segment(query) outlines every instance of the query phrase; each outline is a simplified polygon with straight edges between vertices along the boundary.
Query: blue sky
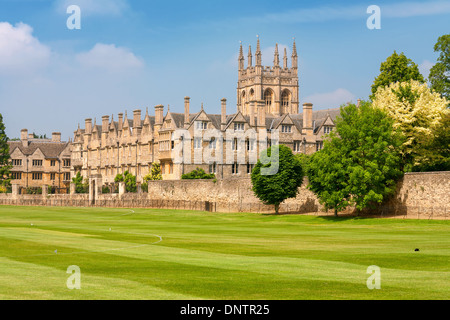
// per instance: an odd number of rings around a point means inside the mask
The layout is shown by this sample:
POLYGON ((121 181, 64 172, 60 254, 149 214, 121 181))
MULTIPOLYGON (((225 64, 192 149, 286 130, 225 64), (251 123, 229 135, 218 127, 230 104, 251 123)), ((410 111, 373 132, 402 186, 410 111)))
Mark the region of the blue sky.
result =
POLYGON ((103 115, 115 115, 126 110, 130 116, 133 110, 148 108, 153 115, 155 105, 162 104, 176 112, 183 112, 185 96, 191 96, 191 112, 198 112, 203 101, 207 112, 220 114, 220 98, 228 98, 228 114, 236 111, 237 57, 240 41, 244 44, 245 56, 249 43, 255 53, 257 35, 259 35, 263 52, 263 64, 272 65, 275 44, 290 51, 295 36, 299 57, 300 89, 300 102, 313 102, 315 110, 337 107, 345 102, 368 98, 373 80, 379 73, 380 64, 394 51, 403 52, 418 65, 426 77, 438 55, 432 50, 438 37, 450 32, 450 1, 433 0, 427 1, 237 1, 233 0, 197 1, 81 0, 0 0, 0 109, 10 137, 18 137, 22 128, 49 135, 54 131, 62 132, 64 141, 73 136, 79 122, 83 127, 85 118, 95 118, 99 124, 103 115), (65 24, 69 16, 65 11, 70 4, 80 5, 81 13, 81 30, 69 30, 65 24), (381 10, 381 30, 369 30, 366 26, 368 5, 377 4, 381 10))

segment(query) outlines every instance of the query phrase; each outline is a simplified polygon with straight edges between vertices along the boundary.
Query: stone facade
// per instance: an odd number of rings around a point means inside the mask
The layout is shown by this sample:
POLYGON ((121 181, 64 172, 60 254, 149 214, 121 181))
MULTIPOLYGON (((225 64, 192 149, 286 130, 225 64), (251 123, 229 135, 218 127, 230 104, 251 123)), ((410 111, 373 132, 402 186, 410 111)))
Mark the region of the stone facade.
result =
POLYGON ((61 141, 61 134, 57 132, 53 133, 51 139, 35 139, 33 134, 29 135, 27 129, 21 130, 21 137, 20 141, 9 141, 9 150, 13 168, 11 169, 12 175, 12 184, 17 185, 22 188, 35 187, 41 187, 45 185, 51 186, 59 192, 66 192, 71 179, 71 143, 61 141))

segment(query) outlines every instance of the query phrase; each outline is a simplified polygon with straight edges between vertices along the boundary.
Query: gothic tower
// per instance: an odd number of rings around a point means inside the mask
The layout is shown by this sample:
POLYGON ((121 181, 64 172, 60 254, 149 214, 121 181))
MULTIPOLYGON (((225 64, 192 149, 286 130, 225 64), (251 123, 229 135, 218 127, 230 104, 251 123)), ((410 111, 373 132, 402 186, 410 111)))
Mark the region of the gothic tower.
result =
POLYGON ((288 60, 286 48, 284 51, 282 66, 280 64, 280 57, 277 43, 275 47, 273 66, 262 66, 262 55, 259 37, 258 37, 255 55, 255 64, 253 67, 253 56, 249 45, 247 69, 243 63, 245 61, 242 44, 240 45, 237 93, 237 108, 245 115, 251 115, 252 109, 261 104, 265 105, 265 111, 267 115, 278 116, 288 113, 295 114, 299 114, 299 91, 298 68, 298 59, 295 40, 294 40, 291 59, 291 68, 288 67, 288 60))

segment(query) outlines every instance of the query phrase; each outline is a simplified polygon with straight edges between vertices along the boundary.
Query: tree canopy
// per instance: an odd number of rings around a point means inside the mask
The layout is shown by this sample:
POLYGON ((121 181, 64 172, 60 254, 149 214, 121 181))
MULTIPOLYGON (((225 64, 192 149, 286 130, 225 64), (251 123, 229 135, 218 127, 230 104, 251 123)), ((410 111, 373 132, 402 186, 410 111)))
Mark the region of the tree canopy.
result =
POLYGON ((159 163, 152 163, 151 171, 143 178, 145 182, 157 180, 162 180, 161 168, 159 163))
POLYGON ((440 55, 437 60, 437 63, 431 68, 429 78, 431 85, 431 89, 432 89, 439 93, 449 101, 450 101, 450 34, 439 37, 434 49, 435 52, 440 52, 440 55))
POLYGON ((385 62, 381 63, 380 73, 375 79, 371 89, 372 95, 371 93, 370 99, 373 100, 379 87, 384 88, 392 83, 409 81, 410 80, 415 80, 424 83, 425 81, 422 75, 419 71, 418 66, 412 60, 407 58, 404 54, 405 53, 397 54, 395 50, 391 56, 389 56, 385 62))
POLYGON ((398 146, 402 143, 401 136, 393 127, 393 120, 382 111, 374 108, 367 102, 362 102, 359 108, 354 103, 341 108, 340 116, 336 121, 336 130, 331 133, 322 150, 313 154, 308 164, 307 173, 309 180, 309 187, 317 196, 326 209, 334 209, 336 215, 350 205, 354 205, 359 211, 376 203, 380 203, 388 196, 394 193, 397 179, 403 174, 400 168, 401 158, 398 151, 398 146))
POLYGON ((385 111, 394 121, 394 128, 400 130, 406 138, 400 149, 403 157, 406 171, 410 171, 424 163, 430 161, 429 157, 425 156, 424 142, 433 140, 437 128, 441 126, 442 120, 449 111, 447 108, 448 101, 438 93, 429 89, 426 83, 410 80, 411 81, 393 83, 386 87, 378 89, 373 102, 373 107, 385 111))
POLYGON ((303 170, 299 158, 294 156, 290 148, 283 145, 275 145, 262 152, 260 158, 254 168, 251 175, 252 189, 257 197, 266 204, 274 205, 276 213, 278 213, 280 204, 286 199, 296 197, 298 190, 302 183, 303 179, 303 170))

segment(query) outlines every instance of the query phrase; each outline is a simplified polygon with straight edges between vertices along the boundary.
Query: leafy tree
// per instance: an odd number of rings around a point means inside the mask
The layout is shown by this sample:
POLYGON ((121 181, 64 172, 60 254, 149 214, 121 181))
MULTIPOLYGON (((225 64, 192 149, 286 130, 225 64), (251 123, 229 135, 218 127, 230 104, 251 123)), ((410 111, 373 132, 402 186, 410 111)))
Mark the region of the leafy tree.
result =
MULTIPOLYGON (((124 180, 124 175, 119 173, 120 174, 117 174, 114 180, 116 183, 119 182, 123 182, 124 180)), ((128 172, 127 170, 126 172, 128 172)))
POLYGON ((85 179, 83 183, 83 177, 79 171, 76 176, 72 178, 72 181, 75 185, 75 193, 80 194, 84 194, 89 192, 89 183, 88 179, 85 179))
POLYGON ((381 203, 385 198, 394 193, 397 179, 402 176, 401 165, 401 159, 398 149, 402 141, 402 136, 393 128, 393 120, 382 111, 374 108, 367 102, 362 102, 359 108, 352 104, 341 108, 340 116, 336 121, 336 130, 330 134, 329 139, 325 141, 323 149, 312 156, 308 164, 307 173, 309 180, 309 189, 316 193, 321 203, 328 209, 334 209, 335 215, 350 205, 354 205, 358 211, 377 203, 381 203))
POLYGON ((124 176, 123 174, 124 178, 123 182, 125 183, 125 188, 127 192, 133 193, 137 192, 137 187, 136 176, 127 171, 125 171, 124 176))
POLYGON ((162 180, 161 168, 159 163, 152 163, 152 165, 150 173, 148 174, 143 178, 145 182, 151 181, 162 180))
POLYGON ((47 138, 46 134, 42 135, 38 135, 35 133, 33 133, 33 138, 38 139, 47 139, 47 138))
POLYGON ((215 179, 215 175, 213 174, 207 174, 204 170, 200 168, 196 168, 196 169, 189 173, 185 174, 183 174, 181 178, 184 180, 195 179, 215 179))
POLYGON ((8 142, 8 138, 5 131, 5 126, 3 120, 2 114, 0 114, 0 185, 5 189, 10 188, 11 174, 10 170, 12 167, 10 161, 9 147, 8 142))
POLYGON ((431 85, 431 89, 432 89, 438 92, 450 102, 450 34, 439 37, 434 49, 435 52, 440 52, 440 56, 437 60, 438 62, 431 68, 429 78, 431 85))
POLYGON ((115 178, 115 182, 124 182, 125 184, 125 190, 128 192, 132 193, 137 192, 137 187, 136 176, 132 175, 128 170, 121 174, 117 174, 115 178))
POLYGON ((429 139, 423 135, 419 137, 418 149, 419 148, 416 164, 413 165, 411 171, 418 172, 441 171, 450 171, 450 114, 448 111, 443 118, 440 125, 433 129, 431 138, 429 139))
POLYGON ((407 58, 404 54, 405 53, 397 54, 395 50, 394 52, 386 61, 381 64, 380 70, 380 74, 375 79, 371 89, 372 94, 369 99, 373 100, 377 91, 379 87, 384 88, 392 83, 409 81, 410 80, 416 80, 422 83, 426 82, 421 74, 420 74, 418 66, 412 60, 407 58))
POLYGON ((275 145, 262 152, 260 158, 254 168, 251 175, 252 189, 257 197, 266 204, 274 205, 276 214, 278 215, 280 204, 287 199, 296 197, 299 188, 303 181, 303 170, 299 158, 294 156, 290 148, 283 145, 275 145))
POLYGON ((442 120, 449 111, 447 108, 448 102, 445 98, 441 97, 439 93, 431 91, 426 84, 411 80, 407 82, 397 82, 378 90, 373 101, 373 107, 385 111, 394 121, 394 128, 400 130, 406 139, 400 149, 403 159, 406 171, 411 171, 415 167, 421 167, 424 163, 429 161, 430 157, 423 154, 428 152, 423 147, 425 142, 433 141, 433 133, 441 124, 442 120))

